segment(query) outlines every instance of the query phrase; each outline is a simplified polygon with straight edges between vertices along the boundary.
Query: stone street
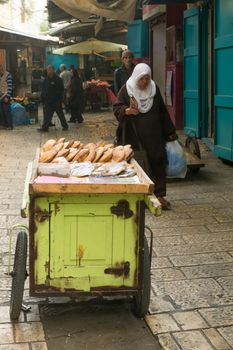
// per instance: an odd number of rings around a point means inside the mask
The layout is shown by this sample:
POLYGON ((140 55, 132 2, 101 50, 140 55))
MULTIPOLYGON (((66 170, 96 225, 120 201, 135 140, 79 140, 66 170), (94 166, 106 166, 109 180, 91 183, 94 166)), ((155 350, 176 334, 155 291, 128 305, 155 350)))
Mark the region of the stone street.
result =
MULTIPOLYGON (((222 163, 201 143, 201 152, 206 166, 197 174, 188 173, 185 180, 168 181, 168 197, 172 204, 172 211, 163 212, 162 217, 154 217, 148 213, 146 221, 153 231, 154 235, 152 267, 152 287, 150 312, 145 320, 155 337, 152 337, 143 321, 134 319, 126 310, 123 318, 121 312, 115 314, 121 318, 128 320, 118 331, 121 336, 122 345, 105 346, 96 337, 95 342, 86 328, 87 336, 97 349, 119 349, 123 350, 138 349, 158 349, 157 336, 163 350, 224 350, 233 349, 233 174, 231 165, 222 163), (127 322, 133 327, 133 332, 129 333, 129 344, 125 343, 127 339, 126 332, 127 322), (143 345, 131 341, 135 336, 144 340, 143 345)), ((11 278, 5 274, 8 270, 9 246, 9 231, 13 224, 18 223, 27 224, 27 220, 19 217, 27 165, 34 158, 36 149, 48 139, 64 136, 68 138, 79 138, 84 141, 95 142, 101 138, 112 142, 116 127, 116 122, 110 113, 96 113, 85 113, 85 124, 71 126, 68 132, 63 132, 56 117, 55 120, 56 127, 51 128, 50 132, 42 135, 36 132, 37 125, 16 127, 13 131, 0 130, 0 181, 1 185, 0 220, 1 235, 0 258, 0 350, 30 350, 63 349, 58 340, 65 341, 66 349, 73 349, 68 330, 64 330, 65 336, 59 328, 53 330, 48 324, 48 318, 45 311, 39 309, 39 300, 28 296, 28 279, 23 300, 32 307, 29 313, 21 313, 18 322, 12 323, 9 318, 9 305, 11 285, 11 278), (56 343, 52 342, 56 337, 56 343)), ((11 264, 13 261, 15 238, 13 241, 11 255, 11 264)), ((84 349, 80 342, 74 349, 84 349)), ((67 311, 62 310, 61 322, 67 311)), ((73 332, 84 332, 81 328, 73 332)), ((49 311, 53 314, 54 304, 49 311)), ((88 347, 88 341, 85 349, 95 349, 88 347)), ((63 322, 68 322, 65 317, 63 322)))

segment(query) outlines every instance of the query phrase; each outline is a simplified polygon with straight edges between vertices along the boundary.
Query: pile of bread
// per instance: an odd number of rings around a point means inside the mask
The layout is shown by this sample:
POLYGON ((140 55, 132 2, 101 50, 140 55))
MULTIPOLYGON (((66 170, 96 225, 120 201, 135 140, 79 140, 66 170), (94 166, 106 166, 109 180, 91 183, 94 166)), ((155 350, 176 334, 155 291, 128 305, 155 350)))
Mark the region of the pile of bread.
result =
POLYGON ((104 163, 113 161, 117 162, 126 161, 130 160, 133 156, 133 151, 131 145, 121 146, 116 146, 115 148, 113 144, 107 144, 103 141, 101 141, 95 144, 95 143, 82 144, 79 140, 75 141, 75 140, 66 141, 64 137, 57 140, 50 139, 43 145, 41 149, 39 162, 44 163, 57 162, 57 158, 63 157, 69 162, 83 162, 104 163))

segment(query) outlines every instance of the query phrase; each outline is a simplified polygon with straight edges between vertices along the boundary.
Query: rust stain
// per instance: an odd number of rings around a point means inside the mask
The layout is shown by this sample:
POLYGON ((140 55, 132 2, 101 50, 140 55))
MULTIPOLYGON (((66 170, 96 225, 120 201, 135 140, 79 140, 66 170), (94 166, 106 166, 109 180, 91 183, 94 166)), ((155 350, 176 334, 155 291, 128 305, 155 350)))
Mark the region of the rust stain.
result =
POLYGON ((45 271, 46 275, 48 275, 49 269, 49 265, 50 267, 49 261, 46 261, 44 267, 45 267, 45 271))
POLYGON ((79 268, 81 265, 81 261, 83 257, 86 250, 86 247, 84 245, 80 244, 78 247, 78 252, 77 252, 79 260, 79 268))
POLYGON ((130 206, 128 201, 126 200, 120 200, 117 204, 116 206, 112 206, 110 209, 112 214, 118 216, 116 217, 121 217, 121 216, 125 219, 131 218, 134 214, 132 210, 130 210, 130 206))
POLYGON ((34 216, 36 221, 40 223, 42 223, 49 219, 50 215, 51 215, 46 209, 42 210, 41 208, 37 207, 34 211, 34 216))
POLYGON ((61 210, 59 205, 57 204, 59 203, 55 203, 55 217, 60 210, 61 210))

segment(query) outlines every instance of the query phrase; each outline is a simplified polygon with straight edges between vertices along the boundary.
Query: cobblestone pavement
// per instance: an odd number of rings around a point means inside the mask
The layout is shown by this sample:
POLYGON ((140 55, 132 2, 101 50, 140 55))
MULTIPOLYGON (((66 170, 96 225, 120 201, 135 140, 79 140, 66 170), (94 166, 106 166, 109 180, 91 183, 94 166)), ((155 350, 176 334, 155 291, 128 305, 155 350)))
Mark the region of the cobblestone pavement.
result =
MULTIPOLYGON (((232 166, 224 164, 202 146, 202 154, 207 166, 196 175, 188 175, 185 180, 171 182, 168 186, 168 197, 172 202, 173 210, 164 213, 159 219, 147 214, 147 224, 153 229, 154 237, 152 268, 152 289, 150 314, 145 318, 152 332, 157 336, 164 350, 222 350, 233 349, 233 178, 232 166)), ((20 218, 19 214, 27 163, 33 159, 37 147, 47 139, 64 135, 94 142, 102 138, 112 141, 116 124, 110 113, 98 114, 98 118, 95 114, 88 114, 83 125, 71 125, 69 132, 62 132, 58 120, 55 119, 56 126, 47 134, 36 133, 36 126, 17 127, 12 131, 0 131, 0 181, 1 187, 0 196, 0 224, 1 234, 0 259, 0 350, 46 350, 47 346, 38 308, 38 301, 28 296, 28 280, 26 281, 25 300, 32 308, 30 313, 22 313, 18 322, 11 323, 8 315, 11 284, 11 278, 6 276, 9 252, 8 238, 11 226, 16 223, 28 223, 20 218)))
POLYGON ((193 175, 189 174, 185 180, 171 182, 168 186, 168 196, 173 205, 173 210, 166 212, 159 218, 148 216, 147 222, 153 228, 154 238, 152 269, 152 291, 150 313, 146 320, 153 333, 158 335, 160 344, 164 350, 220 350, 233 349, 233 169, 232 165, 225 165, 201 144, 201 151, 206 167, 200 170, 199 174, 193 175))

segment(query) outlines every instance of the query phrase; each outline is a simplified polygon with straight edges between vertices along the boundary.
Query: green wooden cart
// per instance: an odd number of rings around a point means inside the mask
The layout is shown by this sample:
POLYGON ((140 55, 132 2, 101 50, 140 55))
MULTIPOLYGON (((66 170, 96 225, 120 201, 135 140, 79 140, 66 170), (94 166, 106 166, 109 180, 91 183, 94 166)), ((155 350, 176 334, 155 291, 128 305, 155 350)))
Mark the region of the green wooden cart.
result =
POLYGON ((139 317, 144 316, 148 310, 150 297, 150 266, 151 256, 144 233, 145 225, 145 207, 147 206, 153 214, 157 215, 161 214, 161 208, 153 194, 153 184, 137 163, 133 160, 139 180, 137 184, 123 183, 84 183, 80 184, 34 183, 37 176, 37 161, 29 165, 24 197, 24 203, 21 213, 23 217, 29 217, 29 227, 28 234, 24 229, 18 233, 16 245, 14 265, 11 273, 12 279, 12 286, 10 306, 10 319, 18 319, 22 305, 25 279, 29 275, 30 282, 29 286, 30 296, 41 297, 64 296, 75 298, 79 296, 91 296, 128 295, 132 297, 134 313, 139 317), (26 268, 28 237, 29 235, 29 272, 26 268))

